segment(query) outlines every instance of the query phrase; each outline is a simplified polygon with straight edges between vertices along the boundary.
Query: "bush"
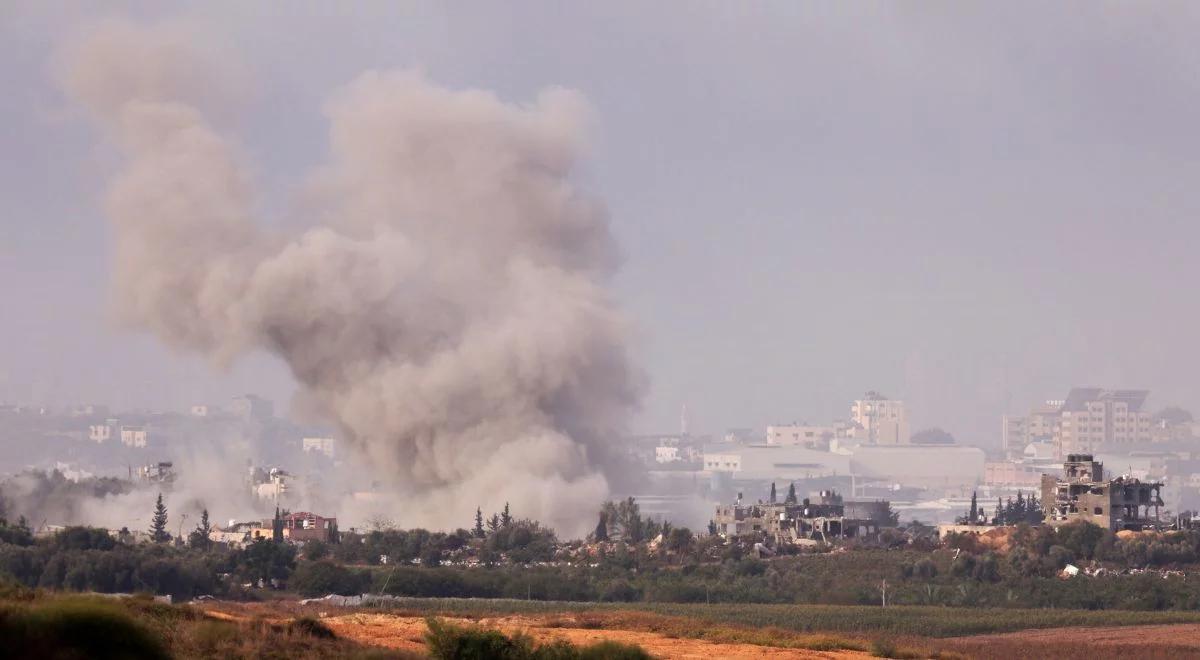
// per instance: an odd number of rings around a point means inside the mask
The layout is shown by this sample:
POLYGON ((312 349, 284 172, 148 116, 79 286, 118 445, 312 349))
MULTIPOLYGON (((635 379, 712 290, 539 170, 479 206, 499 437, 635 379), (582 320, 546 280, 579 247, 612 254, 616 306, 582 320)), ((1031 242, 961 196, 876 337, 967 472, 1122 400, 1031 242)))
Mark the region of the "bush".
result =
POLYGON ((329 594, 348 596, 363 593, 370 579, 369 575, 353 571, 341 565, 325 560, 319 561, 308 561, 300 563, 289 579, 289 586, 304 596, 319 596, 329 594))
POLYGON ((150 631, 111 605, 90 600, 65 600, 32 607, 0 610, 0 637, 8 649, 18 649, 27 657, 64 658, 72 657, 155 658, 169 658, 167 650, 150 631))
POLYGON ((509 637, 500 631, 473 626, 459 626, 431 617, 426 620, 429 628, 426 640, 431 657, 440 660, 647 660, 652 657, 638 646, 604 641, 579 648, 564 639, 537 647, 529 636, 519 633, 509 637))
POLYGON ((428 631, 426 635, 426 642, 431 657, 440 660, 521 660, 533 657, 533 643, 527 636, 519 635, 510 638, 498 630, 476 627, 459 626, 431 617, 426 620, 428 631))

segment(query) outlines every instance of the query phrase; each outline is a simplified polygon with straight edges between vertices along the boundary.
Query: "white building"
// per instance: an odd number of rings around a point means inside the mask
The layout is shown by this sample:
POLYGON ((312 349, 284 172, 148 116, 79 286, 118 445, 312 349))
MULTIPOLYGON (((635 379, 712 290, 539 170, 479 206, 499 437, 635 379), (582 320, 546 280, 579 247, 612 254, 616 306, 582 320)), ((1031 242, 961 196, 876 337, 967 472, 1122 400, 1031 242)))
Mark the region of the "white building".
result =
POLYGON ((815 449, 828 449, 831 440, 838 436, 838 430, 832 426, 820 426, 794 423, 790 425, 775 425, 767 427, 767 444, 781 446, 800 446, 815 449))
POLYGON ((198 404, 190 407, 190 415, 197 417, 208 417, 212 412, 209 405, 198 404))
POLYGON ((323 454, 329 458, 333 458, 334 454, 335 439, 330 437, 306 437, 302 439, 302 448, 305 453, 311 452, 315 452, 323 454))
POLYGON ((148 432, 145 426, 120 426, 120 436, 122 444, 128 447, 146 447, 148 442, 148 432))
POLYGON ((678 446, 659 446, 655 448, 655 458, 656 462, 661 464, 678 462, 682 460, 678 446))
POLYGON ((92 441, 98 444, 102 444, 112 439, 117 429, 117 419, 109 419, 101 424, 93 424, 89 425, 88 437, 92 441))
POLYGON ((254 495, 260 498, 278 501, 285 498, 292 489, 292 475, 279 468, 272 468, 264 476, 261 468, 251 468, 252 491, 254 495))
POLYGON ((710 473, 727 472, 739 479, 773 480, 794 480, 850 474, 850 460, 848 456, 796 446, 755 445, 751 446, 715 446, 706 451, 703 457, 703 470, 710 473))
POLYGON ((907 445, 910 441, 909 424, 905 407, 902 401, 888 399, 879 393, 871 391, 862 399, 854 401, 851 407, 851 420, 861 426, 865 433, 867 441, 875 444, 888 445, 907 445))

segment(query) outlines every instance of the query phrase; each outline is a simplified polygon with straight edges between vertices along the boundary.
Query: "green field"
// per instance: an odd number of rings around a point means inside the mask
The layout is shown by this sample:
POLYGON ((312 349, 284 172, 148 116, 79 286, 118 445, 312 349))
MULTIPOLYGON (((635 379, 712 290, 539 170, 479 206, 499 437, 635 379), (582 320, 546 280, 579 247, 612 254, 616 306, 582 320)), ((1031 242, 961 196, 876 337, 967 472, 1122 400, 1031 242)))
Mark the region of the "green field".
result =
POLYGON ((1008 632, 1026 629, 1087 626, 1096 627, 1185 623, 1200 623, 1200 612, 1168 611, 1113 611, 902 606, 888 607, 811 605, 727 604, 593 603, 488 599, 401 598, 375 607, 404 613, 453 615, 475 617, 514 614, 561 614, 577 612, 647 612, 660 615, 683 617, 701 622, 752 627, 773 627, 796 632, 831 632, 880 633, 929 637, 947 637, 1008 632))

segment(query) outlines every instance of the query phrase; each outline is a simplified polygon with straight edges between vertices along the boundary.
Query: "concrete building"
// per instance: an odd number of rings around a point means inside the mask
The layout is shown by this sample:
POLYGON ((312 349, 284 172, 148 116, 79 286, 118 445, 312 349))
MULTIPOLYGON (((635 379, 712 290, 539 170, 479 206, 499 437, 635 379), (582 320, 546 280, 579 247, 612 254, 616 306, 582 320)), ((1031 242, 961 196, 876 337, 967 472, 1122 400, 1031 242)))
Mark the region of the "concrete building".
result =
POLYGON ((233 398, 230 408, 232 414, 245 420, 256 420, 265 421, 274 417, 273 402, 253 394, 246 394, 233 398))
POLYGON ((113 439, 115 434, 118 438, 120 435, 118 428, 118 419, 111 418, 102 423, 89 425, 88 430, 88 436, 90 440, 99 444, 105 443, 113 439))
POLYGON ((910 439, 909 424, 905 407, 902 401, 888 399, 877 392, 870 391, 862 399, 854 401, 851 407, 851 421, 861 426, 866 435, 866 440, 874 444, 891 445, 909 444, 910 439))
POLYGON ((891 446, 865 444, 846 448, 852 472, 855 476, 884 480, 892 483, 925 488, 969 488, 979 484, 985 477, 986 453, 981 449, 974 447, 943 445, 891 446))
POLYGON ((838 436, 838 429, 833 426, 824 426, 793 423, 789 425, 773 425, 767 427, 766 436, 766 444, 781 446, 800 446, 812 449, 828 450, 831 440, 838 436))
POLYGON ((705 448, 702 464, 703 471, 710 473, 729 473, 732 478, 740 480, 784 480, 793 481, 833 475, 850 475, 850 456, 815 450, 799 446, 757 445, 746 446, 721 444, 705 448))
POLYGON ((1019 451, 1031 443, 1052 441, 1058 434, 1060 418, 1064 400, 1049 400, 1033 408, 1027 416, 1003 415, 1002 420, 1002 446, 1005 451, 1011 453, 1019 451))
POLYGON ((252 494, 261 499, 271 500, 277 502, 286 499, 293 488, 292 484, 293 478, 291 474, 279 468, 271 468, 267 470, 253 466, 250 470, 250 483, 252 494))
POLYGON ((764 536, 779 542, 792 542, 804 539, 829 540, 836 538, 854 538, 876 535, 882 527, 894 527, 896 522, 887 501, 847 502, 833 490, 821 491, 814 499, 806 498, 799 502, 772 502, 747 505, 741 503, 717 506, 713 520, 719 534, 729 537, 748 536, 764 536))
POLYGON ((1061 409, 1056 442, 1060 456, 1085 452, 1092 452, 1104 446, 1125 445, 1151 441, 1151 415, 1144 408, 1148 390, 1107 390, 1099 388, 1073 388, 1068 396, 1061 409))
POLYGON ((1046 475, 1041 479, 1042 505, 1046 515, 1045 524, 1056 526, 1078 521, 1090 522, 1113 531, 1128 530, 1138 531, 1159 526, 1162 483, 1144 482, 1126 475, 1106 481, 1103 465, 1089 454, 1070 454, 1064 463, 1061 476, 1046 475))
POLYGON ((120 438, 123 445, 130 447, 145 448, 148 444, 149 432, 145 426, 120 426, 120 438))
POLYGON ((302 449, 305 453, 314 452, 322 454, 329 458, 334 458, 335 439, 330 437, 306 437, 302 439, 302 449))
POLYGON ((661 446, 655 447, 655 459, 656 463, 663 464, 679 462, 682 460, 678 446, 661 446))
POLYGON ((335 542, 337 533, 337 518, 328 518, 309 512, 296 512, 282 515, 279 519, 271 518, 263 520, 260 525, 253 527, 249 530, 249 540, 260 539, 270 540, 274 538, 275 526, 279 525, 282 540, 295 543, 301 543, 317 540, 325 542, 335 542))

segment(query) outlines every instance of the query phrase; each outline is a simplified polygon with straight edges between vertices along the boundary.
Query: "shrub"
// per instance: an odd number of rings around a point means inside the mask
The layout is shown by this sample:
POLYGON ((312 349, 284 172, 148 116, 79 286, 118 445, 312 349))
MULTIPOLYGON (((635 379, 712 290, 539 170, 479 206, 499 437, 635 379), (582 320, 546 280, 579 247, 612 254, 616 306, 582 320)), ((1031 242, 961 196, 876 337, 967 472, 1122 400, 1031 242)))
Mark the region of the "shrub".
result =
POLYGON ((10 608, 0 612, 0 637, 8 649, 19 649, 28 657, 92 657, 169 658, 168 652, 161 642, 147 629, 110 604, 87 600, 63 600, 26 608, 10 608))

